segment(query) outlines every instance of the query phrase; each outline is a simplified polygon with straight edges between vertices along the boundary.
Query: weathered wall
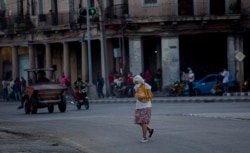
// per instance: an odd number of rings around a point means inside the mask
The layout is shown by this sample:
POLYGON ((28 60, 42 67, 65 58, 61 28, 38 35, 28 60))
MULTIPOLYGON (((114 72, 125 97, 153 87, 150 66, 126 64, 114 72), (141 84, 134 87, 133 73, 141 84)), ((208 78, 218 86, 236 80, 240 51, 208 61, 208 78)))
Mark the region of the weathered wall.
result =
POLYGON ((180 80, 180 75, 179 52, 179 38, 177 37, 162 37, 161 41, 162 47, 162 65, 163 83, 163 87, 164 87, 175 82, 180 80))

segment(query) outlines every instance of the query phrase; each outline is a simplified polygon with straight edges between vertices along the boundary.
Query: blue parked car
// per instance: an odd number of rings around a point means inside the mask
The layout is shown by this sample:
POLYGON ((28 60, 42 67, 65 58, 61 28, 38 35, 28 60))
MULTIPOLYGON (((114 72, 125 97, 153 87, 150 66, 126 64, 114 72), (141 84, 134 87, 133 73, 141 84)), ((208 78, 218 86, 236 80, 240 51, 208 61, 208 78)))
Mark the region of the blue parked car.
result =
MULTIPOLYGON (((195 95, 212 95, 211 90, 216 83, 216 82, 218 75, 219 74, 209 74, 204 77, 194 82, 194 87, 195 95)), ((228 87, 230 88, 234 88, 235 86, 235 84, 233 80, 232 76, 229 76, 229 80, 228 87)), ((186 87, 185 91, 185 95, 188 94, 188 87, 186 87)))

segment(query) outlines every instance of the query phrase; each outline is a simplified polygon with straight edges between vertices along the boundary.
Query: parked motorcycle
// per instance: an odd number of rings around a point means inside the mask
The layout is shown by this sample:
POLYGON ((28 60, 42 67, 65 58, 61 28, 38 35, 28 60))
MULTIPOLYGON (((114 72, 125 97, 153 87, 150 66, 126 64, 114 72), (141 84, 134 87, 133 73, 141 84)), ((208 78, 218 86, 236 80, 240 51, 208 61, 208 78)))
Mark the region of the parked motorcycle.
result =
POLYGON ((180 82, 176 81, 171 87, 169 93, 170 96, 180 96, 184 95, 185 88, 186 86, 185 82, 180 82))
POLYGON ((75 102, 74 103, 76 106, 78 110, 80 110, 82 105, 84 105, 87 110, 89 109, 89 103, 87 95, 87 87, 83 87, 80 89, 78 89, 74 97, 75 102))

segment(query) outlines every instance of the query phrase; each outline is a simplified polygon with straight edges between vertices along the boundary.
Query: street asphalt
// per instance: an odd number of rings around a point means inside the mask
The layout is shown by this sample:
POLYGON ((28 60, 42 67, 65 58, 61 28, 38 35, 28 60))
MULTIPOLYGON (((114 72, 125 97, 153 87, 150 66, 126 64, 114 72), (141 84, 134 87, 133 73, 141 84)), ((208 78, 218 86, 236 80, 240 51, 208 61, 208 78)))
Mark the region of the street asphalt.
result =
MULTIPOLYGON (((3 144, 0 150, 0 152, 9 153, 13 153, 18 151, 14 149, 19 147, 28 150, 22 153, 38 153, 42 151, 47 152, 55 152, 53 153, 66 152, 79 153, 80 151, 75 149, 68 146, 61 145, 52 143, 47 140, 43 140, 39 137, 40 138, 35 138, 28 136, 23 135, 25 134, 17 134, 5 129, 0 129, 0 143, 3 144), (43 148, 43 150, 40 149, 43 148)), ((239 94, 220 96, 184 96, 174 97, 162 96, 156 95, 153 99, 152 103, 198 103, 227 102, 237 103, 238 102, 250 102, 250 94, 245 94, 237 93, 239 94)), ((245 112, 223 113, 209 113, 189 114, 187 115, 193 116, 213 118, 223 118, 235 120, 250 120, 250 112, 245 112)), ((133 97, 127 98, 118 98, 106 97, 108 98, 96 99, 89 99, 90 104, 109 104, 113 103, 117 104, 122 103, 135 103, 135 99, 133 97)), ((19 106, 19 101, 6 101, 0 100, 0 103, 4 104, 11 103, 15 103, 19 106)), ((67 101, 69 105, 73 99, 71 97, 67 97, 67 101)))

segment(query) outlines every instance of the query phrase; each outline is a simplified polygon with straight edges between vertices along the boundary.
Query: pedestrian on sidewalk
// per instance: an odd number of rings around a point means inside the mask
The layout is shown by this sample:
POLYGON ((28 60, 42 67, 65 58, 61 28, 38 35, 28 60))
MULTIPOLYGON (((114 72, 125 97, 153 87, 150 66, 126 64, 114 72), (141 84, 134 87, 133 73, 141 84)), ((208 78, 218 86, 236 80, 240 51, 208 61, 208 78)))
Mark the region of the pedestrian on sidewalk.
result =
POLYGON ((149 138, 151 138, 154 132, 154 129, 149 127, 149 125, 151 117, 151 111, 152 103, 151 105, 152 98, 153 96, 151 91, 151 87, 149 84, 145 83, 144 79, 139 75, 136 75, 133 80, 135 87, 134 87, 136 94, 135 92, 136 105, 135 112, 135 116, 134 120, 135 124, 137 124, 141 126, 142 130, 142 134, 143 138, 139 141, 143 143, 145 142, 148 142, 149 138), (149 135, 147 137, 147 133, 148 131, 149 135))
POLYGON ((222 82, 223 84, 223 93, 227 93, 228 89, 229 75, 229 71, 225 68, 224 68, 221 74, 223 78, 222 82))
POLYGON ((21 80, 21 96, 25 95, 26 93, 26 81, 22 75, 21 80))
POLYGON ((191 68, 189 66, 188 68, 188 84, 189 92, 189 96, 194 96, 193 83, 195 79, 195 75, 191 68))
POLYGON ((97 79, 96 83, 98 96, 100 98, 104 98, 103 88, 104 86, 104 78, 102 77, 100 71, 97 76, 97 79))
POLYGON ((8 101, 9 100, 8 91, 8 84, 5 78, 4 80, 3 78, 2 82, 3 96, 3 100, 7 100, 8 101))

